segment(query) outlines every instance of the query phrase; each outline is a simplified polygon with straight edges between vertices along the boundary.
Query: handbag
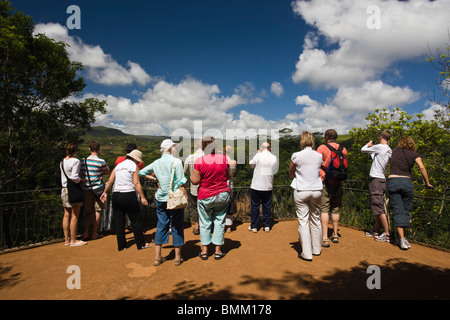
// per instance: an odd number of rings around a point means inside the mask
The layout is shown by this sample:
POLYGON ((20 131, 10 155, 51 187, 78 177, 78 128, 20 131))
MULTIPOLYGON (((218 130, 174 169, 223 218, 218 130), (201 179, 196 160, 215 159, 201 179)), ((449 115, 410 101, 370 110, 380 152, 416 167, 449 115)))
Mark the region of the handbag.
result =
POLYGON ((172 183, 174 175, 175 169, 175 163, 173 163, 172 170, 172 172, 170 184, 168 195, 167 203, 167 207, 165 207, 169 210, 172 210, 183 209, 187 207, 188 203, 187 199, 186 199, 185 195, 179 187, 176 191, 172 191, 172 183))
MULTIPOLYGON (((100 187, 96 188, 95 189, 90 186, 90 190, 93 195, 98 199, 100 199, 100 198, 103 193, 105 189, 105 185, 103 183, 100 187)), ((89 183, 91 185, 90 177, 89 176, 89 172, 87 166, 87 158, 83 159, 85 160, 86 171, 89 183)))
POLYGON ((68 198, 69 203, 76 203, 83 202, 84 200, 84 192, 82 188, 81 183, 76 183, 71 180, 67 175, 65 171, 63 166, 63 162, 61 162, 61 168, 67 180, 68 198))

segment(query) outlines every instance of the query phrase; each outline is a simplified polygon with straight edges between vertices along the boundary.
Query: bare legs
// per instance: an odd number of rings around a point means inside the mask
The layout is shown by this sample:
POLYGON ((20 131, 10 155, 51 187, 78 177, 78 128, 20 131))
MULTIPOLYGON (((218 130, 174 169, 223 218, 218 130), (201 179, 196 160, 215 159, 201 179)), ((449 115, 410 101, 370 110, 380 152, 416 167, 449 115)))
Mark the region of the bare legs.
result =
MULTIPOLYGON (((155 245, 155 264, 153 265, 157 266, 163 263, 166 259, 162 257, 161 252, 162 245, 155 245)), ((177 265, 181 264, 182 260, 181 253, 181 247, 175 247, 175 264, 177 265)))
MULTIPOLYGON (((327 213, 323 213, 321 214, 322 232, 322 236, 323 240, 329 239, 328 238, 328 232, 329 214, 327 213)), ((333 230, 332 237, 338 237, 338 228, 339 224, 340 216, 339 214, 331 214, 333 230)))
POLYGON ((73 207, 71 208, 64 208, 64 213, 63 220, 62 224, 65 238, 65 244, 68 245, 73 245, 83 241, 76 241, 76 237, 78 225, 78 220, 80 212, 80 207, 73 207))

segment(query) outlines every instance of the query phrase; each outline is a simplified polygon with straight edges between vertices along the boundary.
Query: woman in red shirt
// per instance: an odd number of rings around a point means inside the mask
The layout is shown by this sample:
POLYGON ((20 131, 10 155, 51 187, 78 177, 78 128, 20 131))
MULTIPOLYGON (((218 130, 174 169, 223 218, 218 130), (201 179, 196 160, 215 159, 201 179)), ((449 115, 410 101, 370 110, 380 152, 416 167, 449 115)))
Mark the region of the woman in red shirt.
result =
POLYGON ((218 260, 225 256, 221 249, 224 242, 225 219, 230 200, 230 190, 227 181, 232 175, 225 156, 221 154, 216 154, 217 146, 213 137, 206 137, 202 139, 202 148, 205 154, 204 156, 197 159, 194 165, 194 170, 190 181, 195 185, 199 185, 197 203, 199 215, 200 235, 202 250, 199 255, 202 260, 208 259, 208 245, 212 242, 215 246, 215 259, 218 260), (211 228, 214 223, 214 230, 211 237, 211 228))

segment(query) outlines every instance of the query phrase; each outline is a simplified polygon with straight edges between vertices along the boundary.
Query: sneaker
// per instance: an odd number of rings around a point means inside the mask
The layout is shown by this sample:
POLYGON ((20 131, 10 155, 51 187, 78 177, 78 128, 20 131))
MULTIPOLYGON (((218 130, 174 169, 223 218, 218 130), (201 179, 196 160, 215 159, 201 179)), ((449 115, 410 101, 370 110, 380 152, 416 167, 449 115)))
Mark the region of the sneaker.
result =
POLYGON ((254 233, 257 233, 257 229, 255 228, 251 228, 251 226, 249 226, 248 230, 254 233))
POLYGON ((408 250, 410 247, 410 246, 407 240, 405 239, 407 238, 402 238, 404 239, 400 239, 400 249, 404 250, 408 250))
POLYGON ((406 243, 406 244, 408 247, 409 250, 411 248, 411 246, 407 239, 405 237, 406 243))
POLYGON ((384 232, 384 233, 380 235, 374 236, 374 240, 376 241, 383 242, 390 242, 390 235, 389 235, 384 232))
POLYGON ((380 234, 376 232, 372 229, 373 230, 367 231, 365 232, 365 236, 370 237, 380 236, 378 235, 380 234))
POLYGON ((265 232, 269 232, 270 230, 270 228, 269 227, 265 227, 264 230, 265 232))

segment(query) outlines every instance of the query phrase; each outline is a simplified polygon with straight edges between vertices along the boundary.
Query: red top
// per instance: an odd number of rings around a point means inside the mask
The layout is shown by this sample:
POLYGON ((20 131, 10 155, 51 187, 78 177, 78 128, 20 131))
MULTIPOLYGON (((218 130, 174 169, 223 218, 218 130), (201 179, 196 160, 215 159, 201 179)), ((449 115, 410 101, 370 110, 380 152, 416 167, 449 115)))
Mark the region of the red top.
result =
POLYGON ((198 193, 198 200, 205 199, 219 194, 226 191, 230 191, 227 181, 227 174, 229 166, 225 156, 220 154, 216 155, 211 153, 210 155, 206 155, 197 159, 194 165, 194 170, 199 171, 201 178, 198 193))
MULTIPOLYGON (((116 167, 117 165, 125 160, 126 160, 126 156, 120 156, 116 159, 115 164, 116 167)), ((142 170, 144 168, 144 164, 145 163, 141 162, 137 165, 138 168, 142 170)))
MULTIPOLYGON (((325 178, 325 172, 327 169, 330 163, 331 159, 331 150, 324 144, 323 144, 318 147, 317 152, 321 153, 323 158, 323 161, 322 166, 320 170, 320 175, 323 182, 325 178)), ((338 149, 340 145, 332 140, 332 142, 327 143, 333 147, 333 148, 338 149)), ((345 147, 344 147, 342 151, 342 152, 346 157, 347 155, 347 151, 345 147)))

